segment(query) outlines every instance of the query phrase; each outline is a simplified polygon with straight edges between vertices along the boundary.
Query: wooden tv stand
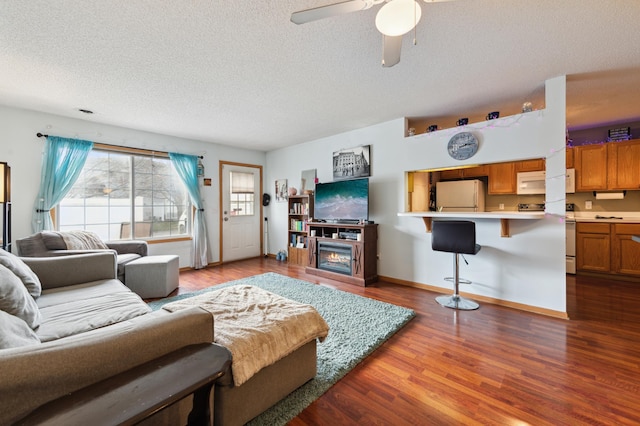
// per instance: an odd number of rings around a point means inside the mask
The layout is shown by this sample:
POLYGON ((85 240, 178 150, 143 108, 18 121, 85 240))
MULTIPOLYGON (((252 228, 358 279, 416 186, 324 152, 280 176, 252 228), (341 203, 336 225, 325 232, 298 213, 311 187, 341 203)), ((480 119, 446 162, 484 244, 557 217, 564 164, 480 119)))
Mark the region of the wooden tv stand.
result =
POLYGON ((309 224, 309 248, 308 252, 309 262, 306 268, 306 273, 320 276, 339 281, 361 286, 366 286, 377 281, 377 224, 350 224, 315 222, 309 224), (327 247, 336 247, 350 253, 351 259, 349 264, 343 263, 340 271, 323 268, 323 256, 321 252, 327 247))

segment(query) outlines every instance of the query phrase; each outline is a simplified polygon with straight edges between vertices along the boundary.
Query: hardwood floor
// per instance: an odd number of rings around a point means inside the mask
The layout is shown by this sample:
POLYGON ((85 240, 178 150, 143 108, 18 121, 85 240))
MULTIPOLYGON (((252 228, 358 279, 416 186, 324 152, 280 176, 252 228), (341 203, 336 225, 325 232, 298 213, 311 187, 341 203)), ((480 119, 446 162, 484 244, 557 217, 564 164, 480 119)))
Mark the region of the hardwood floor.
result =
POLYGON ((271 271, 414 309, 416 317, 291 422, 292 426, 369 424, 384 425, 576 425, 640 425, 640 283, 609 281, 592 278, 567 276, 568 321, 482 303, 479 310, 462 312, 440 307, 434 300, 436 293, 382 282, 363 288, 304 274, 304 268, 268 259, 259 258, 201 270, 181 272, 179 294, 236 279, 271 271))

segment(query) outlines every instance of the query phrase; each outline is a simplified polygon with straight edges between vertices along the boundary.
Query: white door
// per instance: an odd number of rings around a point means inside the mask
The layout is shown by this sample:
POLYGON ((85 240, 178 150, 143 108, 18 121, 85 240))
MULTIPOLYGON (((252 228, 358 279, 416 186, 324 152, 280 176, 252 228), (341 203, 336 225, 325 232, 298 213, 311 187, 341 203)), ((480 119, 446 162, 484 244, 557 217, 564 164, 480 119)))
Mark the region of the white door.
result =
POLYGON ((261 254, 261 238, 262 234, 261 217, 261 178, 262 170, 260 166, 241 165, 221 162, 221 255, 222 263, 242 259, 256 257, 261 254))

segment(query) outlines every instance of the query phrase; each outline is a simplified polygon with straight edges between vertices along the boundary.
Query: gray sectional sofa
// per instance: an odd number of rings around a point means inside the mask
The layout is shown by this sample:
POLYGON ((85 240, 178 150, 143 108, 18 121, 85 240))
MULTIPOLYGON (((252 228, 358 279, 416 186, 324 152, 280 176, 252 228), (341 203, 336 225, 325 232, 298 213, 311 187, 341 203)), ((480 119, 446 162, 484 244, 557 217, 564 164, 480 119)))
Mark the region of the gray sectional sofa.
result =
MULTIPOLYGON (((189 345, 213 342, 213 319, 210 313, 198 308, 172 313, 162 310, 152 312, 144 301, 116 279, 116 256, 112 251, 48 258, 18 258, 0 249, 0 378, 0 424, 11 424, 45 403, 189 345)), ((165 413, 167 417, 178 413, 165 413)))
MULTIPOLYGON (((118 274, 117 275, 120 281, 125 282, 124 276, 126 264, 132 261, 148 255, 148 246, 146 241, 138 240, 133 240, 111 241, 103 242, 97 238, 84 240, 83 248, 69 248, 64 238, 66 234, 72 234, 69 232, 42 231, 27 237, 22 238, 15 241, 19 256, 24 257, 42 257, 59 256, 85 253, 89 251, 108 250, 113 250, 116 254, 118 274)), ((91 235, 90 231, 85 233, 91 235)))
MULTIPOLYGON (((190 345, 214 342, 214 319, 211 313, 200 307, 193 307, 173 312, 162 309, 152 312, 142 299, 116 279, 116 256, 113 251, 44 258, 19 258, 0 249, 0 387, 0 424, 12 424, 44 404, 138 366, 190 345)), ((316 372, 316 340, 313 339, 280 360, 262 369, 241 386, 234 386, 230 369, 216 385, 211 405, 216 425, 242 425, 315 376, 316 372)), ((160 418, 152 419, 149 424, 184 424, 192 401, 188 398, 159 413, 160 418)))

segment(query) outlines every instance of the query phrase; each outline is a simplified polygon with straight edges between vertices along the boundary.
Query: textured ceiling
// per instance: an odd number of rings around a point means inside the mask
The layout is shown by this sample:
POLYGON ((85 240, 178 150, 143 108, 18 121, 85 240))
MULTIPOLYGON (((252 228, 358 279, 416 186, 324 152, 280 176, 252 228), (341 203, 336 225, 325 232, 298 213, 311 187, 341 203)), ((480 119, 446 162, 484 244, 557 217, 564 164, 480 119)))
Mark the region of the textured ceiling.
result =
POLYGON ((445 127, 459 117, 482 118, 488 111, 499 110, 505 115, 519 112, 523 101, 534 100, 534 107, 540 107, 545 79, 568 74, 568 126, 577 128, 640 120, 640 0, 467 0, 422 4, 423 16, 417 28, 417 45, 412 45, 412 33, 404 36, 400 63, 392 68, 380 67, 382 38, 373 25, 379 5, 367 10, 298 26, 289 21, 291 12, 338 2, 334 0, 281 0, 270 2, 191 0, 96 0, 1 0, 0 5, 0 104, 187 138, 266 151, 402 117, 429 118, 445 127), (91 117, 78 112, 79 107, 95 111, 91 117))

